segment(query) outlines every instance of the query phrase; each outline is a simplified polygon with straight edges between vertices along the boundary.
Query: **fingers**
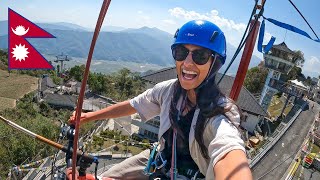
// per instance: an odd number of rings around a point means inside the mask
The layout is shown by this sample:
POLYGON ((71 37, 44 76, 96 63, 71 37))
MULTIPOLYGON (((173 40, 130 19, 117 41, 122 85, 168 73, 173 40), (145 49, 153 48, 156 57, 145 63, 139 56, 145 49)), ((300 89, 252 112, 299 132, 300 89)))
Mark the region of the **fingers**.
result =
POLYGON ((70 117, 68 121, 70 125, 71 124, 75 124, 75 117, 76 111, 74 111, 70 117))
MULTIPOLYGON (((68 122, 70 123, 68 124, 75 124, 76 122, 76 111, 74 111, 70 117, 68 122)), ((85 113, 81 113, 81 115, 80 120, 84 115, 83 114, 85 113)))
MULTIPOLYGON (((66 174, 69 180, 73 179, 72 178, 72 167, 70 167, 66 169, 66 174)), ((77 169, 75 175, 76 175, 76 179, 78 179, 78 175, 79 176, 77 169)))
MULTIPOLYGON (((75 124, 76 122, 76 111, 74 111, 70 117, 68 121, 70 125, 71 124, 75 124)), ((86 117, 86 113, 81 113, 80 120, 80 125, 81 123, 86 117)))

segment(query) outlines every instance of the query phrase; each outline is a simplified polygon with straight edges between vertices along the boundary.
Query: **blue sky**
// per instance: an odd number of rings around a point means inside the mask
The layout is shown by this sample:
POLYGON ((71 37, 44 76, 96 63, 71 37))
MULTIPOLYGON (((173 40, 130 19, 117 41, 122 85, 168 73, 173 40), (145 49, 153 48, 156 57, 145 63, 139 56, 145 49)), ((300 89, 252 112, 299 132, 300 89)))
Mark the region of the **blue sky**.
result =
MULTIPOLYGON (((175 30, 188 20, 201 18, 209 20, 216 23, 225 32, 228 42, 235 46, 239 43, 254 4, 254 0, 230 0, 226 1, 218 0, 138 0, 113 0, 111 4, 105 20, 104 25, 108 25, 135 28, 144 26, 155 27, 173 34, 175 30)), ((36 22, 67 22, 74 23, 89 28, 94 28, 102 2, 102 0, 37 0, 31 0, 27 1, 19 0, 2 0, 0 3, 0 20, 7 20, 7 8, 9 7, 30 20, 36 22)), ((304 53, 306 61, 303 67, 303 74, 317 78, 320 74, 320 44, 300 35, 287 31, 266 21, 266 40, 272 35, 276 37, 276 44, 280 43, 284 41, 291 50, 300 50, 304 53)), ((305 22, 291 5, 288 0, 267 0, 265 8, 264 16, 293 25, 307 32, 311 37, 315 38, 315 36, 305 22)), ((307 19, 319 37, 320 35, 320 14, 317 12, 320 5, 320 0, 312 0, 304 1, 292 0, 307 19)), ((254 54, 261 58, 263 55, 255 50, 254 54)))

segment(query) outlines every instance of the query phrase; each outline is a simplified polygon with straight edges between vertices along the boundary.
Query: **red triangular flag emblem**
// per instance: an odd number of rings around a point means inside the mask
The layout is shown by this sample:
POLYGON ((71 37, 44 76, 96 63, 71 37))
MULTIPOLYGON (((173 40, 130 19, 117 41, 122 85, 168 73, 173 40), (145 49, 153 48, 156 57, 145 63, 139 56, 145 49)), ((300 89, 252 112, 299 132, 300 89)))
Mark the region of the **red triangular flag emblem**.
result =
POLYGON ((17 13, 9 8, 8 11, 8 57, 8 69, 52 69, 54 68, 25 38, 55 38, 55 37, 38 26, 17 13))

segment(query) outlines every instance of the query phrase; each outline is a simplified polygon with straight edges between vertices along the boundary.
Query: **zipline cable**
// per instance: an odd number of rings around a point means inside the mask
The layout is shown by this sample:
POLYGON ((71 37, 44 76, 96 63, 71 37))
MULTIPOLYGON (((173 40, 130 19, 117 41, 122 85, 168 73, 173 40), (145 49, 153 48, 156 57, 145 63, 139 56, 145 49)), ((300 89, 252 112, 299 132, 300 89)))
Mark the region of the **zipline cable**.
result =
POLYGON ((318 40, 319 38, 311 26, 303 15, 291 0, 288 0, 291 4, 296 10, 304 20, 310 28, 314 34, 317 38, 318 40))
MULTIPOLYGON (((218 82, 217 84, 219 85, 220 83, 235 60, 235 59, 238 55, 245 44, 249 36, 253 30, 253 27, 255 27, 255 24, 258 19, 261 16, 256 16, 255 18, 255 22, 251 28, 250 29, 248 33, 247 32, 250 25, 251 20, 255 13, 257 8, 257 4, 258 2, 259 1, 255 0, 255 4, 250 17, 248 22, 247 25, 246 29, 239 44, 237 49, 230 62, 227 67, 222 76, 218 82), (247 37, 246 35, 247 33, 247 37)), ((263 12, 263 9, 264 3, 260 12, 260 14, 262 10, 263 12)))

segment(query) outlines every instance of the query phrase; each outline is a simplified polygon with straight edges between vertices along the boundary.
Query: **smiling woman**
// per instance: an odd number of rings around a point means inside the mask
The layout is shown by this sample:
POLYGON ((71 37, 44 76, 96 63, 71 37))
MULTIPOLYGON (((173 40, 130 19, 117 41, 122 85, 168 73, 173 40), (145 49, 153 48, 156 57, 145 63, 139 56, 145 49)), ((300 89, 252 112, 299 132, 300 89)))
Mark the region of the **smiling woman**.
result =
MULTIPOLYGON (((139 113, 142 121, 146 121, 156 116, 160 116, 160 127, 158 136, 159 146, 156 153, 151 153, 148 149, 114 166, 101 175, 108 179, 153 179, 157 178, 166 179, 229 179, 252 179, 251 172, 249 168, 239 126, 242 114, 236 104, 221 93, 215 82, 215 75, 224 63, 226 56, 226 43, 224 33, 214 24, 208 21, 200 20, 186 22, 176 33, 174 41, 171 47, 173 57, 175 61, 178 78, 162 82, 147 90, 131 100, 122 102, 98 111, 81 114, 81 123, 102 119, 119 117, 139 113)), ((76 117, 70 116, 70 122, 74 123, 76 117)))

